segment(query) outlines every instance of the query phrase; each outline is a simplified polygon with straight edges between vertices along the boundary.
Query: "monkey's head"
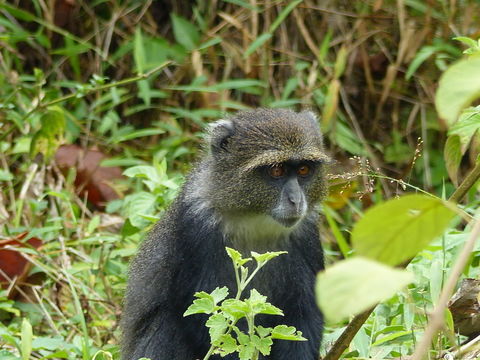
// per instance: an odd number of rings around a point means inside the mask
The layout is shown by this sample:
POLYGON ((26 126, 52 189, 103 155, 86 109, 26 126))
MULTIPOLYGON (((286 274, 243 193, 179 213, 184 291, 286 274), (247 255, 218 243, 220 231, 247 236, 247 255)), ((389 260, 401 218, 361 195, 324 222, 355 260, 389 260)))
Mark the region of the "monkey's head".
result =
POLYGON ((229 119, 218 121, 212 125, 209 140, 210 152, 208 159, 210 170, 207 179, 208 198, 214 208, 222 217, 239 218, 265 216, 282 228, 292 228, 302 220, 321 199, 325 192, 325 186, 323 165, 328 159, 324 152, 322 138, 315 115, 308 111, 297 113, 289 110, 258 109, 241 112, 229 119))

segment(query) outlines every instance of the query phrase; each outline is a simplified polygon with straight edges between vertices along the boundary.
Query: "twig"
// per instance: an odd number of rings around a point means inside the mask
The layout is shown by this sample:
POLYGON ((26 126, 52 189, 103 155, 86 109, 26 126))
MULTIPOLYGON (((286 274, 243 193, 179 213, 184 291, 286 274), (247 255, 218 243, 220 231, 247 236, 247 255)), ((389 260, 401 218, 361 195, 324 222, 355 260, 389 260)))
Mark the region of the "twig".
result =
POLYGON ((454 192, 449 199, 449 201, 456 202, 456 203, 460 201, 473 186, 475 183, 480 177, 480 162, 477 162, 475 166, 471 172, 467 175, 463 181, 454 192))
POLYGON ((370 309, 355 316, 334 344, 333 346, 322 360, 335 360, 339 359, 351 342, 356 334, 376 307, 370 309))
POLYGON ((472 231, 461 252, 458 259, 455 263, 451 273, 445 285, 442 290, 439 300, 431 316, 426 330, 421 340, 418 344, 412 357, 411 360, 421 360, 430 347, 433 336, 436 334, 443 324, 444 320, 444 314, 445 310, 454 290, 456 284, 474 248, 475 243, 480 234, 480 219, 477 219, 474 224, 472 231))
MULTIPOLYGON (((374 307, 355 316, 347 326, 343 332, 333 345, 323 360, 338 360, 343 353, 347 348, 357 333, 373 311, 374 307)), ((480 177, 480 161, 465 178, 459 186, 450 197, 448 200, 452 202, 457 203, 461 200, 480 177)), ((409 261, 407 263, 408 266, 409 261)))

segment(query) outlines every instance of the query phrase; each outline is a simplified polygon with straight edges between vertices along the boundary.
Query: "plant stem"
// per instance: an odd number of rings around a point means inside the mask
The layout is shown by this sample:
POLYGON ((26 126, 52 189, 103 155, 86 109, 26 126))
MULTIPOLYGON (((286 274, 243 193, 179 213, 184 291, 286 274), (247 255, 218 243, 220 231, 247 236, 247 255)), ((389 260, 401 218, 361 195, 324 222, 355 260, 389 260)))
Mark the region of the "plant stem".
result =
POLYGON ((475 166, 472 170, 465 178, 462 182, 450 197, 449 200, 450 201, 457 203, 462 199, 473 186, 480 177, 480 161, 478 161, 475 166))

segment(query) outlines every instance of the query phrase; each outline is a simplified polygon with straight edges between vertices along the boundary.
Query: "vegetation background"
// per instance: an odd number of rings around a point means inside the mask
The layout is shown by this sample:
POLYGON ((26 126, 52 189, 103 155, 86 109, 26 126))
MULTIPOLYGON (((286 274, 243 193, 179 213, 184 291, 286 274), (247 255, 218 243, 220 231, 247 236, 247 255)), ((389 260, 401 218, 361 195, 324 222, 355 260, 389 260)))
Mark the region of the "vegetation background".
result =
MULTIPOLYGON (((331 192, 323 207, 322 236, 329 265, 352 254, 350 231, 368 208, 412 191, 448 199, 474 166, 479 152, 480 108, 472 107, 463 112, 458 123, 438 114, 434 104, 440 76, 455 62, 466 56, 474 57, 480 48, 480 3, 475 0, 369 0, 365 1, 265 0, 93 0, 0 0, 0 283, 0 359, 119 359, 119 320, 129 261, 146 231, 170 203, 201 148, 203 131, 209 122, 241 109, 260 107, 310 108, 318 114, 328 152, 336 162, 329 168, 331 192)), ((405 358, 413 353, 455 260, 470 232, 468 221, 458 217, 441 236, 431 243, 408 265, 416 280, 375 309, 343 354, 342 358, 405 358)), ((431 359, 448 351, 464 359, 475 358, 472 352, 459 356, 459 344, 480 332, 460 334, 455 314, 447 313, 444 331, 433 337, 431 359)), ((345 320, 336 320, 328 325, 321 354, 326 354, 347 325, 345 320)), ((479 199, 474 180, 460 206, 468 216, 474 215, 479 199)), ((476 278, 479 273, 480 247, 472 248, 462 276, 476 278)), ((474 68, 460 72, 477 84, 474 93, 480 94, 480 72, 474 68)))

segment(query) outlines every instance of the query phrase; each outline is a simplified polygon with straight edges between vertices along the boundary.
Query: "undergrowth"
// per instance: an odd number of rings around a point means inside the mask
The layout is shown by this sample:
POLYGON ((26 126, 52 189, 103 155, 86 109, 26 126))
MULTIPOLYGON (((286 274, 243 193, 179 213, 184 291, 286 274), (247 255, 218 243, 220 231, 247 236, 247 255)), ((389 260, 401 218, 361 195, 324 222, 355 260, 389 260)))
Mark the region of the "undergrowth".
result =
MULTIPOLYGON (((209 122, 237 110, 258 106, 273 107, 310 108, 318 113, 328 152, 336 162, 330 169, 331 192, 325 203, 322 236, 329 264, 350 255, 350 230, 368 207, 411 191, 422 191, 447 199, 476 162, 479 135, 439 117, 433 105, 440 75, 461 57, 466 44, 474 54, 479 28, 480 4, 476 1, 335 1, 331 2, 266 0, 178 1, 165 0, 147 1, 120 0, 76 1, 11 0, 0 3, 0 240, 3 251, 21 241, 20 258, 0 258, 0 280, 4 285, 0 293, 0 359, 119 359, 119 324, 128 263, 145 233, 162 214, 175 195, 202 144, 202 133, 209 122)), ((426 325, 427 319, 462 243, 468 235, 463 220, 457 220, 443 236, 432 243, 413 260, 409 268, 416 276, 410 287, 377 307, 345 353, 344 358, 395 358, 411 354, 426 325)), ((435 355, 465 340, 454 333, 452 318, 447 318, 447 330, 433 340, 435 355)), ((342 322, 328 326, 323 346, 325 354, 346 325, 342 322)), ((472 186, 462 204, 464 212, 473 216, 478 205, 477 188, 472 186)), ((477 278, 480 248, 476 247, 463 274, 477 278)), ((478 118, 478 108, 471 108, 465 119, 478 118)))

